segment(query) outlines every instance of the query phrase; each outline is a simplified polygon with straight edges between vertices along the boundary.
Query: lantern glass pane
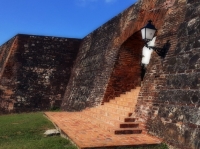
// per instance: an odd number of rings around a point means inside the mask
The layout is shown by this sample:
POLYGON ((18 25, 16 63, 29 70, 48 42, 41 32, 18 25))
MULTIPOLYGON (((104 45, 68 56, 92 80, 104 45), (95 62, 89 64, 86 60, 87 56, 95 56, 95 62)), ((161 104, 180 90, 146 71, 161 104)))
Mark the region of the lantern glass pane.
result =
POLYGON ((148 40, 152 40, 156 31, 157 30, 146 28, 146 39, 148 40))
POLYGON ((144 29, 141 29, 142 39, 145 40, 146 39, 145 34, 145 32, 146 28, 142 28, 144 29))

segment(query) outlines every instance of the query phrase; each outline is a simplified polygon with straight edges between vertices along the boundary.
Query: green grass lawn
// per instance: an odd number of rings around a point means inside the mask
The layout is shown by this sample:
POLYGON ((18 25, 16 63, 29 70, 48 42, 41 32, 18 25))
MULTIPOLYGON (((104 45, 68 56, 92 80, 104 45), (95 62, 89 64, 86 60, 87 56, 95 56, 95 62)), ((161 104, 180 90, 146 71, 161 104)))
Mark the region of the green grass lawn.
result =
POLYGON ((67 139, 62 138, 58 136, 45 137, 43 134, 46 130, 54 128, 53 124, 47 119, 43 116, 43 113, 27 113, 25 114, 18 114, 6 115, 0 116, 0 149, 76 149, 76 147, 70 143, 67 139))
MULTIPOLYGON (((58 136, 45 137, 43 134, 46 130, 54 128, 53 124, 46 118, 45 118, 41 112, 40 112, 35 113, 15 114, 10 115, 6 115, 0 116, 0 149, 78 149, 73 145, 71 144, 69 140, 62 138, 58 136)), ((161 145, 152 146, 140 147, 135 147, 129 148, 121 147, 124 149, 168 149, 168 148, 165 144, 161 144, 161 145)), ((116 148, 120 149, 120 147, 116 148)))

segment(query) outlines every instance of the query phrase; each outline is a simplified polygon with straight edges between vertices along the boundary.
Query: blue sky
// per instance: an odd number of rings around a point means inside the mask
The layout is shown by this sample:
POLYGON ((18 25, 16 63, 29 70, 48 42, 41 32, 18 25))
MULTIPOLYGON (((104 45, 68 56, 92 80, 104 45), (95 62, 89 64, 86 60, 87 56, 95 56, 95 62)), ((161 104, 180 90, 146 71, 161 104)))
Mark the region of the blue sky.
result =
POLYGON ((24 34, 42 35, 63 37, 82 38, 103 24, 107 21, 121 12, 136 2, 138 0, 0 0, 0 21, 1 19, 0 28, 0 45, 19 33, 24 34))

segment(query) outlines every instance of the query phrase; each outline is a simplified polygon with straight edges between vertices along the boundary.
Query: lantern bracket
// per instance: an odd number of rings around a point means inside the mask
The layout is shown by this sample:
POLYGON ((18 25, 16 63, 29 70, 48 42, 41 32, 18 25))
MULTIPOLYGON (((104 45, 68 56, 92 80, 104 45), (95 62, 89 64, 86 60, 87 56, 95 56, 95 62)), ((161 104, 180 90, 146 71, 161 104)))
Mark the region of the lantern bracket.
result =
POLYGON ((168 40, 161 49, 160 47, 148 46, 147 42, 145 45, 145 46, 150 49, 153 49, 158 55, 159 56, 162 58, 165 58, 166 54, 168 51, 171 45, 169 41, 171 40, 168 40))

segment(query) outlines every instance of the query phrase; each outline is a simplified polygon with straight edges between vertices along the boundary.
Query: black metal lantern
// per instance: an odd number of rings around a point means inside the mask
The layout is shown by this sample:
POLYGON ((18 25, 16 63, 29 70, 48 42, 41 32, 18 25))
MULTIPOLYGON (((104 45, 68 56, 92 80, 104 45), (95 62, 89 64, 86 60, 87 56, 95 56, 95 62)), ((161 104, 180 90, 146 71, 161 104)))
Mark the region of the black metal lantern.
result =
POLYGON ((157 30, 154 25, 153 25, 151 20, 149 20, 147 25, 145 26, 141 29, 142 39, 146 41, 147 42, 152 40, 157 30))
POLYGON ((153 25, 151 20, 149 20, 147 25, 142 28, 141 30, 142 38, 145 42, 145 46, 150 49, 153 49, 157 54, 163 58, 165 57, 168 50, 169 50, 170 46, 169 39, 166 44, 162 47, 164 48, 155 47, 151 46, 148 46, 148 42, 152 40, 154 37, 157 30, 154 25, 153 25))

